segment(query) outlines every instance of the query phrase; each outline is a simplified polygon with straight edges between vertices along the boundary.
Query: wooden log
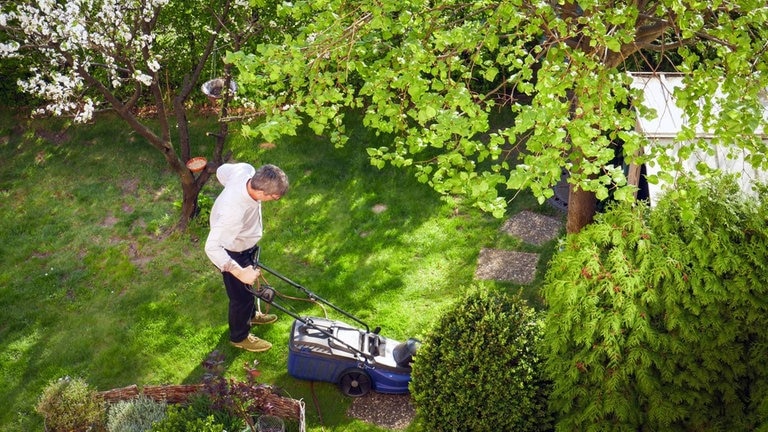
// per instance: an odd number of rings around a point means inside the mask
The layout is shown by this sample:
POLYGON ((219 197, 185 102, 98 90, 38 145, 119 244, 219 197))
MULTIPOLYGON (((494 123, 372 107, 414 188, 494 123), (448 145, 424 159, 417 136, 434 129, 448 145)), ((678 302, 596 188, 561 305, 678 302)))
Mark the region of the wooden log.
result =
MULTIPOLYGON (((135 385, 99 392, 99 394, 106 402, 111 403, 133 399, 142 394, 154 400, 175 404, 186 402, 190 396, 205 388, 203 384, 193 384, 191 385, 172 385, 146 386, 140 389, 135 385)), ((275 394, 272 387, 265 385, 254 385, 253 390, 255 398, 263 402, 257 408, 259 413, 272 415, 283 418, 299 420, 301 411, 301 401, 275 394)))
POLYGON ((151 386, 146 386, 142 388, 142 393, 146 396, 157 401, 163 401, 174 404, 186 402, 189 397, 194 394, 199 392, 203 388, 203 384, 196 384, 192 385, 173 385, 151 386))
POLYGON ((113 403, 118 401, 127 400, 133 399, 139 395, 139 389, 135 384, 130 386, 104 391, 98 393, 105 401, 109 403, 113 403))
POLYGON ((262 401, 261 405, 257 407, 260 414, 266 414, 289 419, 300 420, 301 416, 301 401, 292 398, 284 397, 274 393, 272 388, 267 386, 260 387, 258 399, 262 401))
POLYGON ((172 385, 146 386, 140 389, 135 385, 125 387, 101 392, 99 394, 106 402, 113 403, 113 402, 133 399, 141 394, 155 401, 162 402, 173 403, 173 404, 186 402, 189 396, 198 392, 203 388, 203 384, 195 384, 191 385, 172 385))

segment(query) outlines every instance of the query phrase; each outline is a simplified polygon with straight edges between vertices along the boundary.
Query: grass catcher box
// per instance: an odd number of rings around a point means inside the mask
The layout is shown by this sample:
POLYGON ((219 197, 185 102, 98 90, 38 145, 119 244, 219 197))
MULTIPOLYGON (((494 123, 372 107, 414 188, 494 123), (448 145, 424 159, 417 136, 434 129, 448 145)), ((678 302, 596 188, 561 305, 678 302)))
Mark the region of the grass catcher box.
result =
POLYGON ((329 382, 337 384, 345 395, 355 397, 365 395, 371 390, 382 393, 398 394, 407 393, 411 375, 411 362, 419 343, 415 338, 402 343, 339 321, 316 317, 296 317, 291 329, 288 359, 288 371, 291 376, 304 380, 329 382))

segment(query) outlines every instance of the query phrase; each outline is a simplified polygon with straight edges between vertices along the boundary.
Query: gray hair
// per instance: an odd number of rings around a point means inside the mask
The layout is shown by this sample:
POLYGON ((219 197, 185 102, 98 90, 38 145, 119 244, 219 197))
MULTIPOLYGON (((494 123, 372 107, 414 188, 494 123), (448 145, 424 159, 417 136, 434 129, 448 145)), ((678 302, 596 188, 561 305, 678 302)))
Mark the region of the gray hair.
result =
POLYGON ((250 185, 252 189, 261 191, 267 195, 277 195, 281 197, 287 192, 289 185, 288 176, 278 167, 271 164, 267 164, 258 168, 250 181, 250 185))

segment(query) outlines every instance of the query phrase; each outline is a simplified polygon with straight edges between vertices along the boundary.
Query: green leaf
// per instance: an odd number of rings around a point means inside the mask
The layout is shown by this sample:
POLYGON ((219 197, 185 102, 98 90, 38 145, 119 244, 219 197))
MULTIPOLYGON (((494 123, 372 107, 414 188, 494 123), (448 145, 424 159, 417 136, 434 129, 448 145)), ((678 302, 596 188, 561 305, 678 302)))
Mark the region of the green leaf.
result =
POLYGON ((610 50, 614 52, 621 52, 621 42, 618 40, 614 38, 609 38, 605 40, 606 44, 606 47, 610 50))
POLYGON ((499 72, 498 68, 494 67, 489 67, 485 69, 484 73, 484 77, 487 81, 492 82, 494 81, 499 72))
POLYGON ((424 124, 435 117, 437 114, 437 109, 432 106, 426 106, 418 111, 418 120, 420 124, 424 124))

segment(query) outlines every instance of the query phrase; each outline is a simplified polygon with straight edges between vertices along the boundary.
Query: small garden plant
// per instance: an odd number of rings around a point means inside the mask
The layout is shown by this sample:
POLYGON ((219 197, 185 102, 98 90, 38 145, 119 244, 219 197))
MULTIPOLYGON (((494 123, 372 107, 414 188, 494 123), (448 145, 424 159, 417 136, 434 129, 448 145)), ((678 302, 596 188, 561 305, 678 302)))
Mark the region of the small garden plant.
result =
POLYGON ((195 410, 194 406, 169 406, 165 417, 152 425, 152 432, 223 432, 227 431, 222 423, 217 422, 213 414, 210 414, 204 417, 200 416, 198 411, 195 410))
POLYGON ((151 430, 154 424, 164 419, 166 415, 167 406, 165 402, 159 402, 142 395, 133 399, 125 401, 119 401, 109 406, 107 413, 107 426, 108 432, 141 432, 151 430))
POLYGON ((96 390, 89 386, 83 378, 76 378, 64 377, 50 383, 44 390, 36 406, 36 410, 45 420, 45 430, 52 432, 63 432, 93 430, 103 430, 105 418, 105 403, 98 395, 96 390))

